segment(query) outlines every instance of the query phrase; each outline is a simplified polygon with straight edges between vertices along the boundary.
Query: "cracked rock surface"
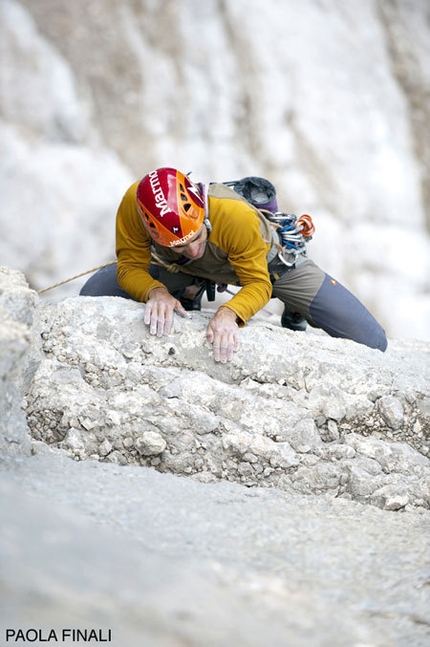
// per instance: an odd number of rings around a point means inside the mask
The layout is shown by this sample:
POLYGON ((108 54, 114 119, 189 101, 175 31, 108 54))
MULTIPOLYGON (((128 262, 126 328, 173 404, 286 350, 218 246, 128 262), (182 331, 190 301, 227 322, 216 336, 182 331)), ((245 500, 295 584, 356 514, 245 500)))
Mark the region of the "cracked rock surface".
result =
POLYGON ((115 647, 237 647, 303 647, 426 647, 430 641, 429 382, 429 345, 421 342, 392 342, 386 355, 346 341, 282 330, 277 324, 257 318, 241 331, 242 346, 230 365, 215 364, 204 334, 209 313, 197 313, 187 320, 177 319, 172 335, 162 340, 150 337, 142 321, 142 305, 118 299, 74 298, 42 305, 18 272, 0 267, 0 402, 2 409, 0 436, 0 561, 0 627, 83 628, 110 630, 115 647))
POLYGON ((168 338, 152 338, 142 320, 142 305, 117 298, 77 298, 39 307, 39 322, 44 356, 26 396, 27 420, 34 439, 62 449, 77 460, 96 460, 124 465, 136 464, 209 482, 225 480, 251 486, 275 487, 293 492, 346 498, 388 509, 430 507, 430 417, 430 345, 393 342, 385 355, 355 343, 313 334, 292 333, 265 321, 253 321, 241 333, 241 348, 229 365, 214 364, 204 332, 210 314, 196 313, 188 320, 176 320, 176 328, 168 338))

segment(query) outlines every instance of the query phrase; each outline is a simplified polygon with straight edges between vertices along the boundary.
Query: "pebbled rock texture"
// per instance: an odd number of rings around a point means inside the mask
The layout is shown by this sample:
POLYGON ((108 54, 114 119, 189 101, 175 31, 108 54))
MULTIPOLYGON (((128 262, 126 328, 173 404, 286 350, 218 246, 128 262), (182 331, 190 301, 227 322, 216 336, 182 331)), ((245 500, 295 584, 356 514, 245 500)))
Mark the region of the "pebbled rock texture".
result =
POLYGON ((124 647, 208 646, 339 647, 427 647, 430 638, 428 469, 428 345, 394 342, 386 355, 314 333, 290 333, 258 317, 241 332, 242 346, 230 365, 215 365, 205 334, 208 312, 177 320, 169 339, 150 338, 142 321, 143 306, 118 299, 70 299, 41 306, 21 274, 0 267, 3 304, 0 338, 1 387, 0 508, 0 593, 0 623, 1 627, 40 628, 93 627, 112 632, 112 644, 124 647), (31 445, 21 405, 21 397, 34 438, 31 445))
POLYGON ((32 438, 64 450, 77 461, 89 459, 122 465, 136 464, 209 482, 220 480, 232 481, 249 486, 275 487, 291 492, 347 498, 389 510, 430 508, 430 344, 423 342, 391 342, 388 352, 384 354, 346 340, 334 340, 316 332, 293 333, 265 320, 253 320, 241 332, 241 348, 229 365, 215 364, 204 333, 210 313, 193 313, 189 319, 176 318, 172 335, 160 339, 150 336, 142 318, 143 305, 117 298, 75 298, 52 304, 42 304, 39 309, 39 323, 44 357, 28 389, 25 405, 32 438))

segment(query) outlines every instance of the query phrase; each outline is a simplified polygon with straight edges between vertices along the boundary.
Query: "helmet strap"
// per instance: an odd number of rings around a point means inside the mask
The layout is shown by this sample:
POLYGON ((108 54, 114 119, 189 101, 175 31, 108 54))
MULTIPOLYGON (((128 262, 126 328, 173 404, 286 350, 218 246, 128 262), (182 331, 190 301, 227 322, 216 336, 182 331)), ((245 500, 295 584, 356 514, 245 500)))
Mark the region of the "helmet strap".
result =
POLYGON ((208 234, 212 231, 212 226, 209 220, 208 215, 208 189, 206 185, 202 183, 198 183, 198 185, 201 191, 203 197, 205 213, 204 221, 203 222, 206 227, 208 234))

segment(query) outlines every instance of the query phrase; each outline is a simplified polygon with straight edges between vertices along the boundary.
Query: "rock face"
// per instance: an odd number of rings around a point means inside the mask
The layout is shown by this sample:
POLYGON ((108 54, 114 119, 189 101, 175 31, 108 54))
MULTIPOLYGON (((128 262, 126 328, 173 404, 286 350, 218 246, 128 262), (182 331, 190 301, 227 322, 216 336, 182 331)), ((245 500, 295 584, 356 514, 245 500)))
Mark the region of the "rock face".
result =
POLYGON ((241 331, 242 346, 230 365, 215 364, 204 333, 209 313, 194 313, 188 320, 176 319, 174 332, 164 340, 151 337, 142 321, 142 305, 117 298, 72 298, 42 305, 19 272, 0 268, 0 365, 1 369, 0 502, 3 517, 0 526, 0 590, 8 591, 0 608, 0 626, 42 632, 39 644, 45 644, 49 627, 61 638, 63 629, 93 627, 122 647, 180 647, 292 646, 339 647, 354 645, 427 647, 429 636, 429 345, 424 343, 392 342, 386 354, 312 332, 294 333, 281 329, 277 323, 257 318, 241 331))
POLYGON ((176 319, 176 329, 167 339, 152 338, 142 320, 143 305, 116 298, 75 298, 38 308, 44 358, 27 393, 27 418, 33 438, 66 450, 74 458, 156 467, 159 471, 192 476, 206 482, 222 479, 252 486, 269 486, 304 493, 344 497, 390 509, 417 506, 430 507, 430 346, 423 342, 412 345, 393 343, 385 355, 345 340, 334 340, 322 335, 293 333, 263 321, 251 322, 241 333, 241 348, 229 365, 216 365, 203 334, 210 314, 196 313, 188 320, 176 319))
POLYGON ((29 360, 33 353, 37 353, 33 330, 33 318, 37 296, 34 291, 29 289, 24 277, 20 272, 0 267, 0 417, 0 454, 15 454, 28 453, 30 449, 30 440, 22 406, 22 396, 34 371, 32 367, 37 366, 37 362, 29 360))
POLYGON ((288 212, 312 214, 317 229, 311 248, 312 258, 356 293, 382 323, 390 337, 430 339, 430 298, 428 292, 430 248, 430 150, 428 127, 430 112, 429 0, 367 0, 348 4, 341 0, 266 0, 263 11, 260 0, 221 2, 130 0, 2 0, 0 7, 0 165, 2 194, 0 256, 2 263, 23 270, 33 286, 41 289, 114 258, 114 220, 117 207, 128 185, 157 166, 169 165, 192 171, 195 181, 226 181, 249 175, 266 175, 278 188, 280 207, 288 212))

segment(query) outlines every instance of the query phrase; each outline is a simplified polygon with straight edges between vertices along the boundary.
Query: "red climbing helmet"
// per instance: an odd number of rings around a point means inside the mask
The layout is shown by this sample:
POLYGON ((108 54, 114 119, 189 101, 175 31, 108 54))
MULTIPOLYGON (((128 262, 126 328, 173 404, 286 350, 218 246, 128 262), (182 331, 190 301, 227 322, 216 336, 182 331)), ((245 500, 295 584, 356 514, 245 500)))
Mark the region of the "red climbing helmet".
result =
POLYGON ((185 244, 197 234, 205 219, 205 205, 202 190, 185 175, 176 169, 163 167, 155 170, 144 177, 138 185, 136 195, 137 207, 149 235, 161 246, 172 247, 185 244))

